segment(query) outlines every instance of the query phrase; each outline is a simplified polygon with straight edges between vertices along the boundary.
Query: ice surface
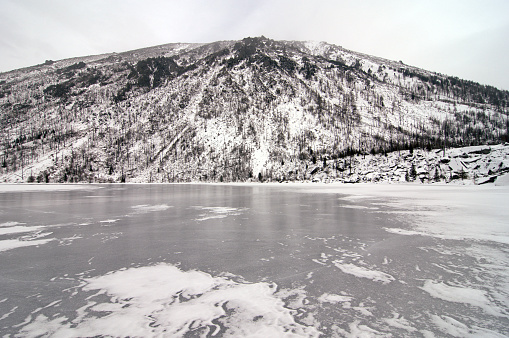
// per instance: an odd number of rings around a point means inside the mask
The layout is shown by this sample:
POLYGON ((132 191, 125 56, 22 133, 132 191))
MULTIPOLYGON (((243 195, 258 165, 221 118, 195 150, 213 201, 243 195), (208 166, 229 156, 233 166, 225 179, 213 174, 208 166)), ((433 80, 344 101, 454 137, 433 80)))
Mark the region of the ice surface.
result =
POLYGON ((266 336, 316 336, 320 330, 326 336, 393 336, 485 336, 499 337, 508 334, 509 248, 507 244, 507 187, 479 187, 404 185, 370 185, 298 184, 202 185, 127 185, 80 193, 45 192, 43 205, 39 193, 20 193, 14 200, 5 195, 5 202, 22 200, 27 214, 19 215, 6 207, 1 210, 0 230, 31 228, 36 231, 5 234, 0 241, 0 284, 0 325, 11 336, 165 336, 218 336, 255 334, 266 336), (17 283, 13 293, 9 284, 22 274, 35 283, 17 283), (121 233, 115 225, 107 227, 103 220, 114 220, 123 225, 121 233), (49 243, 56 242, 37 249, 4 250, 49 243), (40 224, 52 231, 51 237, 41 232, 40 224), (62 196, 76 198, 62 206, 62 196), (21 295, 37 295, 26 301, 21 295), (96 195, 107 199, 87 198, 96 195))
POLYGON ((41 314, 36 319, 22 328, 20 334, 26 337, 35 337, 41 335, 57 337, 106 336, 158 336, 215 335, 221 332, 221 336, 246 336, 273 337, 287 335, 307 337, 317 337, 319 333, 316 328, 297 323, 293 315, 294 311, 285 307, 283 300, 276 296, 277 285, 266 283, 240 283, 225 277, 214 277, 201 271, 183 271, 176 267, 168 264, 159 264, 154 266, 135 268, 117 271, 98 277, 86 279, 83 290, 104 293, 110 298, 110 302, 97 304, 81 310, 89 313, 86 317, 81 316, 71 324, 70 320, 63 316, 51 319, 41 314))
POLYGON ((406 235, 417 234, 412 231, 444 239, 453 239, 460 240, 464 239, 490 241, 506 244, 509 244, 509 229, 508 225, 509 213, 509 190, 507 186, 497 187, 436 185, 362 184, 353 185, 333 184, 321 186, 305 185, 301 185, 304 192, 346 194, 345 200, 356 201, 369 200, 378 206, 388 206, 395 209, 395 214, 400 213, 402 219, 408 221, 411 216, 412 229, 394 229, 386 228, 387 231, 406 235))

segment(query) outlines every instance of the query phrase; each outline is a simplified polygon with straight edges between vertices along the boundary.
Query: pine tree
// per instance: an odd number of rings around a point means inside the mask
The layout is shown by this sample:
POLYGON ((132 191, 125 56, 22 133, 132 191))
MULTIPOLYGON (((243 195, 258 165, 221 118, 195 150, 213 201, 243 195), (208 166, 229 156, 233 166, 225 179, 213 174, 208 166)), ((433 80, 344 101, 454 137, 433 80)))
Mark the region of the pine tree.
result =
POLYGON ((412 180, 415 180, 417 175, 416 169, 414 164, 412 163, 410 171, 410 176, 412 180))

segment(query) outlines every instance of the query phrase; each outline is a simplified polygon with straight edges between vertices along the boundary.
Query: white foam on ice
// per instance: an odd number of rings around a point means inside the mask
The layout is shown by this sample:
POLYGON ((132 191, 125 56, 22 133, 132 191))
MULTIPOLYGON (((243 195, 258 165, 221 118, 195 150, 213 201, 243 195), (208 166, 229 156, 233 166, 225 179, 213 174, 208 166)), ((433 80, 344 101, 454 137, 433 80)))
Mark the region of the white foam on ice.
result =
POLYGON ((171 337, 189 335, 212 336, 245 336, 268 337, 290 336, 317 337, 320 333, 315 327, 297 323, 294 317, 295 311, 285 307, 284 301, 276 295, 277 285, 267 283, 247 283, 237 282, 227 277, 214 277, 201 271, 183 271, 173 265, 160 264, 153 266, 127 269, 113 272, 102 276, 86 279, 83 290, 104 294, 110 297, 110 302, 92 303, 80 309, 83 313, 73 321, 63 316, 51 319, 41 314, 20 330, 20 335, 27 337, 45 336, 60 337, 105 336, 166 336, 171 337))
POLYGON ((0 228, 0 235, 14 234, 19 233, 23 233, 35 231, 45 228, 44 226, 29 226, 31 227, 23 226, 12 226, 10 227, 4 227, 0 228))
POLYGON ((5 222, 0 224, 0 227, 10 227, 22 224, 26 224, 25 223, 15 222, 16 221, 13 221, 9 222, 5 222))
POLYGON ((304 307, 307 302, 307 296, 306 292, 303 287, 292 289, 282 289, 278 291, 275 295, 281 299, 285 299, 286 307, 292 309, 296 310, 304 307))
POLYGON ((417 329, 413 327, 409 321, 399 314, 397 313, 393 313, 393 317, 391 318, 384 318, 383 321, 387 323, 389 325, 393 327, 405 330, 409 332, 413 332, 417 331, 417 329))
POLYGON ((23 241, 18 239, 14 239, 0 240, 0 252, 23 247, 34 246, 43 245, 55 239, 49 238, 51 239, 43 239, 27 241, 23 241))
POLYGON ((324 303, 332 303, 349 302, 353 300, 353 298, 352 297, 334 294, 324 293, 318 299, 319 302, 324 303))
POLYGON ((343 205, 340 207, 345 208, 354 209, 371 210, 377 210, 380 208, 374 207, 370 207, 358 205, 343 205))
POLYGON ((487 296, 486 292, 481 290, 465 287, 451 286, 443 283, 430 280, 426 280, 421 288, 432 296, 446 301, 467 304, 482 308, 487 314, 498 316, 503 316, 497 308, 495 307, 487 296))
POLYGON ((239 208, 227 207, 210 207, 196 206, 193 208, 202 210, 206 212, 205 214, 200 214, 200 218, 194 219, 197 221, 203 221, 211 219, 218 219, 225 218, 229 216, 236 216, 240 215, 243 209, 239 208))
POLYGON ((385 231, 396 234, 411 236, 413 235, 432 236, 426 233, 417 231, 403 229, 399 228, 383 228, 385 231))
POLYGON ((359 338, 382 337, 392 337, 392 334, 385 334, 379 331, 375 330, 370 327, 366 325, 362 324, 360 320, 356 320, 348 325, 351 332, 349 332, 335 325, 331 327, 336 333, 343 337, 359 338))
POLYGON ((159 211, 163 211, 167 210, 172 207, 165 204, 161 204, 157 205, 136 205, 131 207, 135 213, 139 214, 159 211))
POLYGON ((99 223, 105 223, 109 224, 110 223, 114 223, 120 220, 121 219, 109 219, 105 220, 99 221, 99 223))
POLYGON ((476 257, 479 262, 479 268, 489 276, 491 275, 494 283, 486 284, 486 280, 482 280, 481 284, 485 287, 489 288, 489 296, 497 302, 505 311, 506 316, 509 316, 509 299, 507 291, 509 288, 509 248, 502 249, 498 247, 489 246, 482 243, 477 243, 468 247, 467 254, 472 257, 476 257))
POLYGON ((73 236, 59 239, 59 245, 63 245, 68 246, 66 245, 71 245, 74 240, 79 239, 83 239, 84 237, 80 235, 74 234, 73 236))
POLYGON ((372 270, 352 264, 343 264, 338 261, 333 261, 334 265, 339 268, 342 272, 353 275, 360 278, 364 278, 368 279, 385 284, 387 284, 395 280, 394 277, 386 273, 380 271, 372 270))
POLYGON ((10 311, 6 313, 1 316, 0 317, 0 321, 5 319, 9 317, 11 314, 15 313, 15 312, 18 307, 19 306, 14 306, 10 311))
POLYGON ((476 337, 499 338, 508 337, 491 330, 475 326, 469 327, 465 324, 449 316, 445 316, 431 315, 432 323, 436 326, 443 332, 454 337, 476 337))

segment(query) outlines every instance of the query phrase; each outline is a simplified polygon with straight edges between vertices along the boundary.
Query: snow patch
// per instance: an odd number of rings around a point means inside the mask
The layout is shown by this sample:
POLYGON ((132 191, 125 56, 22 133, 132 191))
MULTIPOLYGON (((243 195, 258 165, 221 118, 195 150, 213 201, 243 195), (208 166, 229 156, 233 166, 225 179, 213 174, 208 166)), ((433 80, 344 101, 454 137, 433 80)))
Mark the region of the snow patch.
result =
POLYGON ((264 168, 267 163, 269 159, 269 151, 267 146, 259 146, 261 147, 257 149, 253 152, 252 157, 252 161, 253 173, 256 177, 259 173, 264 174, 264 168))
POLYGON ((338 261, 333 261, 334 265, 339 268, 342 272, 353 275, 360 278, 364 278, 372 280, 376 282, 380 282, 384 284, 388 284, 396 279, 392 276, 380 271, 372 270, 357 266, 353 264, 342 264, 338 261))
POLYGON ((356 320, 349 325, 350 332, 346 331, 335 325, 331 327, 339 334, 344 337, 392 337, 392 334, 383 334, 383 333, 373 329, 367 325, 361 324, 361 320, 356 320))
MULTIPOLYGON (((13 314, 18 307, 19 306, 16 306, 11 309, 11 310, 0 317, 0 321, 6 319, 4 318, 8 318, 11 314, 13 314)), ((4 301, 6 300, 8 299, 4 299, 4 301)))
POLYGON ((30 232, 40 230, 44 228, 44 226, 33 226, 29 227, 23 226, 13 226, 9 227, 6 227, 0 228, 0 235, 12 234, 30 232))
POLYGON ((405 330, 409 332, 414 332, 418 330, 409 324, 411 323, 403 317, 397 313, 393 313, 393 318, 387 318, 383 319, 387 324, 393 327, 398 328, 405 330))
POLYGON ((225 218, 229 216, 239 216, 244 209, 239 208, 227 207, 211 207, 195 206, 194 208, 206 211, 204 214, 200 214, 200 218, 194 219, 197 221, 203 221, 211 219, 216 219, 225 218))
POLYGON ((450 286, 441 282, 437 282, 430 280, 426 280, 423 286, 420 288, 428 293, 433 297, 441 299, 446 301, 467 304, 482 308, 486 313, 497 316, 503 316, 495 307, 491 305, 491 302, 488 298, 485 291, 464 287, 450 286))
POLYGON ((246 283, 236 282, 226 277, 215 277, 200 271, 183 271, 173 265, 160 264, 155 266, 135 268, 117 271, 98 277, 86 279, 85 291, 104 293, 110 297, 110 301, 82 308, 87 314, 78 318, 72 322, 64 316, 51 319, 41 314, 21 329, 20 334, 26 337, 33 337, 42 335, 74 337, 87 336, 184 336, 188 335, 213 336, 259 336, 270 337, 290 335, 309 337, 316 337, 321 333, 315 328, 295 322, 294 311, 285 307, 283 300, 276 295, 277 285, 266 283, 246 283))
POLYGON ((160 211, 164 211, 172 207, 165 204, 161 204, 159 205, 137 205, 130 207, 135 211, 133 212, 139 214, 146 213, 160 211))
POLYGON ((108 220, 99 221, 99 223, 105 223, 109 224, 114 223, 120 220, 118 219, 106 219, 108 220))
POLYGON ((12 221, 13 222, 8 222, 2 223, 1 222, 0 227, 10 227, 22 224, 26 224, 24 223, 23 223, 12 221))
POLYGON ((349 302, 353 300, 353 298, 348 296, 342 296, 342 295, 323 293, 318 299, 319 302, 324 303, 334 303, 332 304, 343 302, 349 302))
POLYGON ((494 184, 496 186, 509 186, 509 174, 505 174, 497 178, 494 184))
POLYGON ((372 210, 376 210, 379 208, 374 207, 370 207, 358 205, 343 205, 340 207, 344 208, 353 209, 372 210))
POLYGON ((398 228, 382 228, 387 232, 396 234, 410 236, 414 235, 418 235, 427 236, 428 234, 421 232, 409 230, 398 228))
POLYGON ((50 238, 52 239, 43 239, 27 241, 24 241, 17 239, 0 240, 0 252, 23 247, 34 246, 43 245, 55 239, 50 238))
POLYGON ((488 329, 481 328, 474 326, 470 328, 463 323, 449 316, 445 316, 431 315, 432 323, 438 327, 441 331, 454 337, 480 337, 499 338, 506 337, 506 336, 493 331, 488 329))

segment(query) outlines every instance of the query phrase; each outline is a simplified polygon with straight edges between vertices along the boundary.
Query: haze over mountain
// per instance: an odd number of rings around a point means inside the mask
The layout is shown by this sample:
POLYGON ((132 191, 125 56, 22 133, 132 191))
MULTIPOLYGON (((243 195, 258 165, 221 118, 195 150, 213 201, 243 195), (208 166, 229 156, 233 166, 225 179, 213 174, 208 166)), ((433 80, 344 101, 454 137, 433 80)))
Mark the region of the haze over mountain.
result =
MULTIPOLYGON (((509 92, 406 65, 402 63, 354 52, 323 42, 276 41, 261 37, 205 44, 170 44, 126 52, 67 59, 0 74, 1 181, 96 182, 125 182, 223 181, 312 179, 315 175, 325 173, 328 178, 347 180, 346 159, 355 154, 379 154, 377 159, 392 151, 495 144, 507 141, 509 129, 509 92)), ((435 165, 427 165, 429 174, 440 169, 435 165)))

